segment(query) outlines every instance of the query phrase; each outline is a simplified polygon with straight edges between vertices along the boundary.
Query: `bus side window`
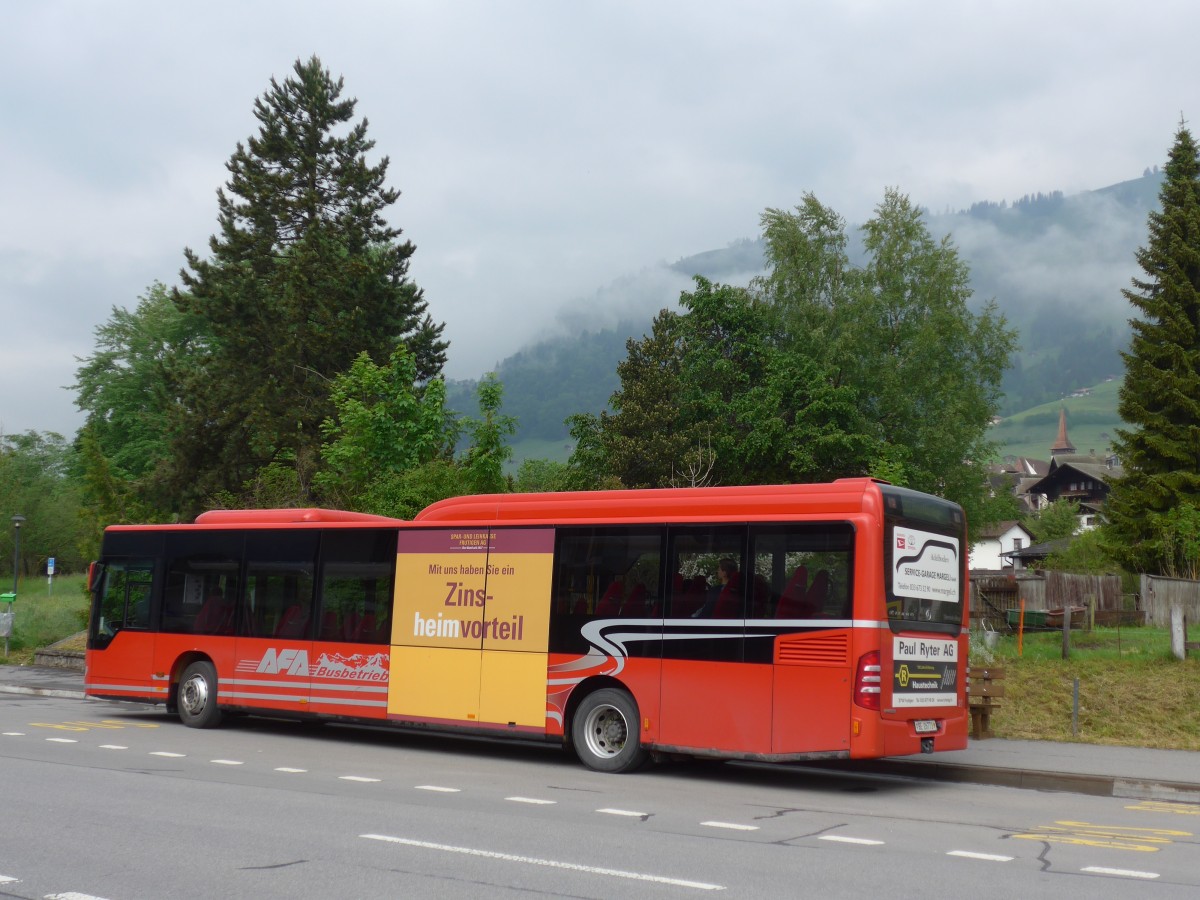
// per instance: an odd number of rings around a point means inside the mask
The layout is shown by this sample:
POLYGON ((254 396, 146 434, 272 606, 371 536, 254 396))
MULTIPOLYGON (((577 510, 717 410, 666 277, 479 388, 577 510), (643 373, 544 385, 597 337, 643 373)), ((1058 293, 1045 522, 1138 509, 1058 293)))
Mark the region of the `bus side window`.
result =
POLYGON ((396 539, 393 531, 355 530, 327 531, 322 534, 319 588, 319 610, 317 639, 321 641, 375 644, 387 644, 390 640, 390 611, 393 598, 389 592, 396 555, 396 539))
POLYGON ((109 563, 105 572, 104 591, 101 601, 101 621, 99 625, 100 633, 110 636, 123 629, 148 629, 150 625, 150 606, 153 566, 149 561, 134 563, 109 563))
MULTIPOLYGON (((587 653, 590 646, 580 630, 591 620, 611 620, 615 622, 643 622, 637 628, 654 627, 644 623, 648 619, 662 619, 662 553, 663 531, 660 527, 633 526, 629 527, 610 526, 602 528, 559 528, 556 541, 550 635, 550 652, 587 653)), ((656 648, 654 642, 630 643, 631 656, 656 648)))
POLYGON ((771 617, 778 619, 851 619, 851 574, 853 569, 854 532, 852 526, 844 522, 816 522, 754 527, 752 535, 757 572, 770 582, 775 600, 771 617))

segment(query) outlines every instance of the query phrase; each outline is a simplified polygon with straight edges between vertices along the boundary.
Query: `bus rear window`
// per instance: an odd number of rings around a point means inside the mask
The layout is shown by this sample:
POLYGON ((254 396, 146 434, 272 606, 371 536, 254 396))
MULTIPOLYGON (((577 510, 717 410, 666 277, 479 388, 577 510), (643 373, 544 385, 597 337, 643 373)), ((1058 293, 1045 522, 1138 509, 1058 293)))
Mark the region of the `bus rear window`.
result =
POLYGON ((885 499, 885 576, 888 617, 895 631, 909 626, 936 630, 956 630, 962 626, 964 617, 964 600, 963 555, 966 551, 965 521, 960 507, 948 501, 889 486, 883 491, 885 499))

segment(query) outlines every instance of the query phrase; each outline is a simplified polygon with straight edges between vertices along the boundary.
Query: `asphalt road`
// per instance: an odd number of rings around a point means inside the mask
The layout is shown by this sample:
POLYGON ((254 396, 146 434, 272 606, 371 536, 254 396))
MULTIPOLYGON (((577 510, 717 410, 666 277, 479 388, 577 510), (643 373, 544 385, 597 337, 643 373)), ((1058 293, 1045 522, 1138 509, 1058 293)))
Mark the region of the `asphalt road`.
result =
POLYGON ((708 763, 670 764, 627 776, 603 776, 544 746, 241 718, 210 732, 188 729, 157 709, 51 697, 0 695, 0 776, 6 813, 0 869, 0 895, 18 897, 188 898, 233 897, 678 897, 715 894, 743 897, 995 897, 1124 898, 1152 890, 1155 897, 1196 897, 1200 888, 1200 804, 1046 792, 807 768, 708 763))

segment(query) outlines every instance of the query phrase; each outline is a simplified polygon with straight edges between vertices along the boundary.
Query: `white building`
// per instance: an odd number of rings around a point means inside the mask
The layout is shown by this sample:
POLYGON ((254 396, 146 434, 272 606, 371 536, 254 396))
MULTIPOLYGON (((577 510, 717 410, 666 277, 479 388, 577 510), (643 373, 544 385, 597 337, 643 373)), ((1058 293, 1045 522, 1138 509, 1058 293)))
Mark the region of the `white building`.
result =
POLYGON ((998 523, 984 530, 979 539, 969 550, 969 570, 1000 570, 1013 567, 1012 558, 1004 555, 1027 547, 1033 543, 1033 535, 1019 521, 1011 520, 998 523))

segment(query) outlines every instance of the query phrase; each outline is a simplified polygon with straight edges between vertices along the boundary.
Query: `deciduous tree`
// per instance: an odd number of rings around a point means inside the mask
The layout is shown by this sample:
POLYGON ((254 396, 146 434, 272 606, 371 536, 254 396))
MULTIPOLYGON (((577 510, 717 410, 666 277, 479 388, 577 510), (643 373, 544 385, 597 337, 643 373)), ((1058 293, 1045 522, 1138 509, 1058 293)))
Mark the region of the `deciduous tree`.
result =
POLYGON ((466 490, 470 493, 503 493, 511 488, 504 474, 504 465, 512 458, 512 448, 507 442, 516 430, 516 419, 501 412, 504 387, 494 373, 487 373, 476 390, 480 415, 479 420, 469 420, 464 423, 464 430, 472 441, 461 463, 466 490))
POLYGON ((1060 499, 1051 503, 1036 514, 1027 518, 1025 524, 1038 542, 1042 543, 1067 537, 1074 535, 1079 525, 1077 504, 1065 499, 1060 499))
POLYGON ((971 296, 969 270, 949 240, 930 237, 922 212, 898 191, 888 189, 873 218, 862 227, 866 262, 861 267, 850 264, 844 220, 809 194, 795 211, 768 210, 762 217, 769 272, 754 283, 759 295, 777 311, 792 349, 832 372, 831 384, 850 387, 875 455, 871 471, 908 486, 944 496, 963 504, 973 525, 982 524, 988 504, 985 466, 995 452, 985 432, 998 407, 1001 376, 1016 345, 1016 335, 990 300, 975 313, 967 304, 971 296))
MULTIPOLYGON (((52 432, 29 432, 0 436, 0 509, 5 511, 0 523, 0 565, 11 577, 14 546, 14 530, 9 518, 15 514, 23 515, 25 520, 21 527, 19 569, 22 577, 38 573, 50 556, 55 557, 60 572, 78 572, 99 547, 89 540, 90 535, 84 522, 79 518, 80 500, 77 482, 71 476, 75 453, 62 435, 52 432)), ((0 582, 0 589, 9 590, 13 584, 0 582)))
POLYGON ((587 426, 572 463, 599 450, 608 474, 627 487, 724 485, 819 480, 845 474, 865 474, 871 455, 870 438, 863 438, 852 390, 833 384, 830 370, 781 342, 776 317, 744 288, 715 284, 698 276, 694 290, 681 295, 682 312, 661 311, 649 336, 628 344, 629 356, 617 366, 622 388, 612 396, 613 411, 575 424, 587 426))
POLYGON ((402 345, 395 349, 387 365, 376 365, 364 351, 344 374, 335 377, 330 396, 336 412, 321 425, 325 441, 320 451, 324 465, 315 480, 324 497, 337 506, 385 514, 395 514, 380 508, 379 497, 389 495, 391 482, 440 457, 448 457, 454 445, 454 429, 445 409, 444 381, 436 378, 422 388, 418 383, 417 361, 402 345))
POLYGON ((196 353, 203 353, 212 340, 203 318, 179 310, 165 285, 156 282, 146 291, 133 311, 114 306, 109 320, 95 329, 96 351, 79 360, 75 385, 77 406, 87 414, 81 434, 80 458, 90 511, 102 514, 102 524, 162 519, 170 504, 157 494, 156 472, 168 464, 171 448, 169 427, 178 398, 177 381, 196 353))

